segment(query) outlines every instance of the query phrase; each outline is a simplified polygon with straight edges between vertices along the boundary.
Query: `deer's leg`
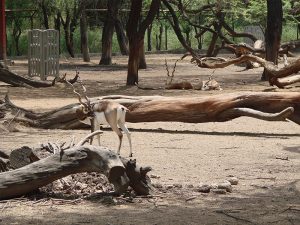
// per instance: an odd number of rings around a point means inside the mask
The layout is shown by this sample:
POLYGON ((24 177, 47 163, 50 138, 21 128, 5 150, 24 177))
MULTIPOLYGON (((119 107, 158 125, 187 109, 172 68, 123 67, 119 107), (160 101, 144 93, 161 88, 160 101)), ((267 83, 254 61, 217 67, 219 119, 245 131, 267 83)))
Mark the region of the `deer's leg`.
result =
POLYGON ((132 157, 133 155, 132 149, 131 134, 128 129, 125 123, 120 123, 118 124, 123 131, 125 133, 126 133, 129 143, 130 147, 130 152, 129 157, 132 157))
POLYGON ((108 121, 110 126, 114 132, 118 135, 119 139, 119 144, 117 152, 118 155, 120 155, 120 150, 122 142, 123 135, 121 131, 119 129, 116 122, 112 122, 108 121))
MULTIPOLYGON (((91 118, 90 120, 91 126, 91 133, 93 133, 94 132, 96 128, 95 127, 96 123, 96 119, 95 118, 91 118)), ((92 145, 94 137, 91 137, 90 140, 90 145, 92 145)))
MULTIPOLYGON (((98 142, 99 147, 101 145, 100 142, 100 134, 98 134, 97 136, 98 142)), ((97 128, 95 128, 96 131, 96 129, 100 130, 100 125, 101 124, 97 123, 97 128)))

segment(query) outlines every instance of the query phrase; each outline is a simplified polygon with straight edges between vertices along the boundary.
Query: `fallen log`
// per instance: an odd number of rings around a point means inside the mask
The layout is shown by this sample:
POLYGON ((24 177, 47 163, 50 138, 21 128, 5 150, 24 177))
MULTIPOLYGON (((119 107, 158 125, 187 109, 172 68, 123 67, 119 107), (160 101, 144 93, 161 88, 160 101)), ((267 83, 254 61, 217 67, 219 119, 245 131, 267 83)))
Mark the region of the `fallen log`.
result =
MULTIPOLYGON (((106 175, 110 183, 113 183, 116 194, 121 194, 127 190, 129 184, 138 195, 148 195, 151 189, 152 189, 149 178, 146 174, 152 169, 149 167, 141 167, 137 165, 135 160, 130 160, 120 157, 113 152, 104 147, 88 145, 90 146, 77 146, 67 150, 63 151, 63 154, 54 154, 46 158, 39 160, 17 169, 1 173, 0 174, 0 199, 7 199, 17 197, 31 192, 56 180, 71 174, 86 172, 98 172, 106 175)), ((28 151, 29 147, 24 147, 25 151, 28 151)))
MULTIPOLYGON (((56 78, 52 81, 46 81, 36 80, 29 77, 24 77, 17 74, 5 68, 1 68, 0 66, 0 81, 16 87, 26 87, 41 88, 50 87, 54 86, 56 82, 62 82, 64 83, 65 76, 62 78, 56 78)), ((78 78, 78 74, 76 74, 76 76, 72 79, 68 81, 73 84, 74 83, 76 82, 78 78)))
POLYGON ((7 171, 9 172, 0 173, 0 199, 7 199, 23 195, 33 191, 40 187, 44 186, 56 180, 71 174, 83 172, 98 172, 103 173, 107 176, 109 181, 114 184, 116 191, 120 193, 124 192, 127 188, 128 184, 128 178, 125 173, 125 169, 123 164, 117 155, 112 152, 100 147, 88 146, 81 146, 65 151, 61 161, 59 154, 56 154, 15 170, 7 171))
POLYGON ((210 57, 198 58, 194 56, 191 61, 195 63, 200 67, 205 68, 217 69, 215 68, 224 68, 231 65, 244 63, 248 61, 255 62, 259 64, 264 67, 266 71, 270 74, 270 79, 269 81, 271 85, 275 85, 280 88, 282 88, 286 85, 294 83, 299 82, 300 80, 299 76, 291 76, 292 75, 300 71, 300 57, 293 62, 286 66, 282 68, 278 68, 274 63, 267 61, 259 57, 252 55, 243 55, 239 57, 232 59, 226 59, 218 57, 210 57), (283 81, 279 78, 284 78, 288 76, 290 76, 290 78, 288 82, 284 79, 283 81))
MULTIPOLYGON (((115 101, 124 105, 130 110, 126 115, 126 121, 134 123, 143 122, 181 122, 192 123, 221 122, 228 121, 243 116, 253 117, 264 120, 283 121, 290 120, 300 125, 300 93, 296 92, 280 92, 276 93, 258 92, 241 93, 219 94, 220 95, 187 98, 177 97, 147 96, 106 96, 91 99, 91 103, 108 100, 115 101)), ((49 129, 64 129, 87 128, 88 126, 79 122, 76 115, 76 110, 79 104, 73 104, 43 113, 39 113, 21 108, 15 105, 6 97, 0 110, 1 113, 7 115, 13 115, 14 122, 21 122, 33 127, 49 129)))

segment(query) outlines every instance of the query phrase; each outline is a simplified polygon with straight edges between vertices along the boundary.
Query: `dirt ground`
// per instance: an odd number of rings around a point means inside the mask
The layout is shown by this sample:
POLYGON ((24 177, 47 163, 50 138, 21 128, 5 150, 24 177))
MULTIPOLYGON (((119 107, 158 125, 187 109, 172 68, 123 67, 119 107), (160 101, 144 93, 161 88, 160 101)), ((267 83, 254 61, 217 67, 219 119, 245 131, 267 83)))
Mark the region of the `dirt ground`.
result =
MULTIPOLYGON (((141 165, 150 166, 154 169, 150 173, 152 181, 156 187, 161 187, 153 198, 137 198, 130 202, 115 204, 114 199, 109 199, 110 203, 105 203, 101 200, 83 200, 76 204, 73 202, 61 204, 56 204, 50 201, 41 202, 18 200, 10 202, 0 203, 0 224, 95 224, 112 225, 147 224, 151 225, 234 224, 300 224, 300 126, 291 122, 268 122, 244 117, 227 122, 195 124, 162 122, 163 123, 127 123, 132 135, 134 156, 141 165), (199 193, 196 186, 221 182, 233 175, 239 179, 239 184, 234 186, 231 194, 199 193)), ((190 64, 188 59, 178 63, 174 78, 188 80, 194 84, 199 83, 213 73, 214 78, 219 81, 223 89, 222 91, 173 90, 145 90, 125 86, 127 57, 118 56, 113 59, 115 64, 111 66, 98 66, 99 58, 94 57, 91 63, 84 63, 79 60, 61 59, 61 73, 67 73, 68 77, 74 77, 76 66, 80 72, 80 76, 88 88, 88 96, 92 97, 113 94, 134 95, 194 96, 243 91, 300 91, 300 87, 296 85, 284 90, 280 90, 260 81, 262 68, 244 71, 242 67, 233 66, 216 70, 202 69, 190 64)), ((66 105, 77 101, 70 89, 62 86, 41 89, 17 88, 0 84, 0 94, 2 98, 8 89, 13 103, 25 108, 43 111, 66 105)), ((19 132, 7 133, 0 133, 0 149, 10 150, 24 145, 35 146, 48 141, 67 140, 73 135, 78 140, 87 134, 88 130, 48 130, 24 129, 19 132)), ((140 86, 162 87, 166 79, 164 60, 166 57, 170 65, 182 55, 147 55, 148 69, 140 71, 140 86)), ((112 149, 117 149, 117 136, 107 129, 103 135, 102 144, 112 149)), ((15 65, 10 68, 21 74, 27 74, 27 62, 23 60, 15 60, 15 65)), ((126 157, 129 152, 128 140, 124 138, 121 154, 126 157)))

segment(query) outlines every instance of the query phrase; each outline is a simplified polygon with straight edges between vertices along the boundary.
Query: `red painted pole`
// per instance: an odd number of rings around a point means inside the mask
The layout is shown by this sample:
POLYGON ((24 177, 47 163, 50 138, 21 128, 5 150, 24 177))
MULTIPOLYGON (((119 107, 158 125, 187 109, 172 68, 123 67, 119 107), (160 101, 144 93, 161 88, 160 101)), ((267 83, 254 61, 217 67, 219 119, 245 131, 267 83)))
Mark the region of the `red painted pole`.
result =
POLYGON ((6 58, 6 28, 5 11, 5 0, 0 0, 0 60, 5 60, 6 58))

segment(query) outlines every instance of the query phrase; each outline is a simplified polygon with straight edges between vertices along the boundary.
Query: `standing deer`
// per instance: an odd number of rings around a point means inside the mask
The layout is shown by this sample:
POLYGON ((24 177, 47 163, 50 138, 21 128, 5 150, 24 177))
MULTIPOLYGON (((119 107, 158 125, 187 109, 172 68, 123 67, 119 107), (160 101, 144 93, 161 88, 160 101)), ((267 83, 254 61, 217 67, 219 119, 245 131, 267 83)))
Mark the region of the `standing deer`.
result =
MULTIPOLYGON (((123 135, 119 128, 120 127, 126 134, 129 141, 130 148, 130 152, 129 157, 132 157, 133 154, 132 151, 131 134, 126 126, 125 121, 126 112, 130 110, 118 103, 110 101, 103 101, 95 103, 91 103, 90 99, 86 96, 86 89, 84 85, 79 81, 82 87, 84 95, 86 102, 83 102, 80 93, 76 91, 75 87, 71 83, 67 82, 72 86, 74 92, 77 96, 80 103, 80 106, 76 108, 76 112, 78 119, 82 122, 86 124, 91 125, 91 132, 93 132, 97 129, 100 129, 100 124, 109 125, 112 129, 119 137, 119 144, 117 154, 120 154, 121 145, 122 143, 123 135)), ((97 135, 98 143, 100 146, 100 135, 97 135)), ((93 136, 90 141, 91 145, 93 141, 93 136)))

